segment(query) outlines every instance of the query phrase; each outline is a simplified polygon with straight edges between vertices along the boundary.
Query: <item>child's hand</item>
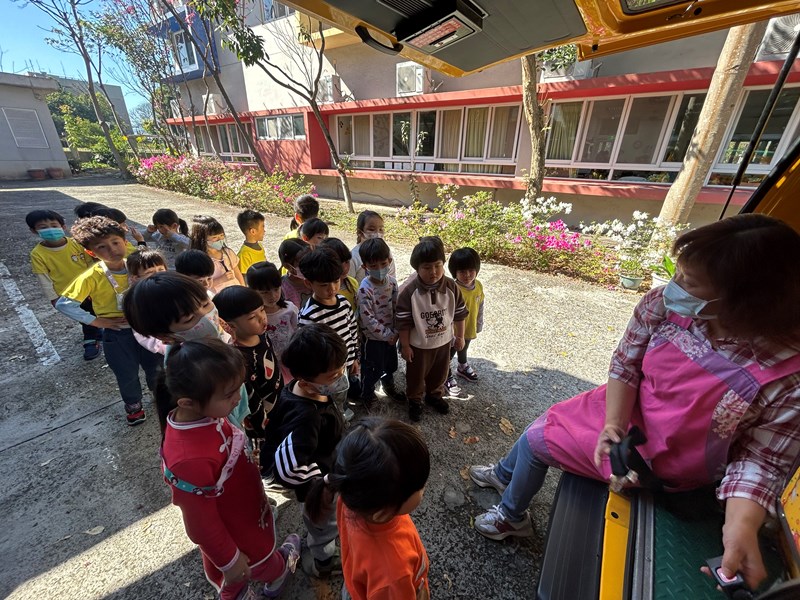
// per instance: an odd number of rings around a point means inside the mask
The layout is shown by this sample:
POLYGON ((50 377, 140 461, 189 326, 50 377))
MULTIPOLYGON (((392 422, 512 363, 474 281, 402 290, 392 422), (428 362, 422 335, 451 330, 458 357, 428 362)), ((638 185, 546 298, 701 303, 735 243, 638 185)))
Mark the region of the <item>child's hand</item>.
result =
POLYGON ((157 227, 155 225, 151 224, 148 224, 146 230, 151 234, 156 232, 157 231, 157 227))
POLYGON ((412 347, 409 345, 402 345, 401 348, 401 354, 403 359, 410 363, 413 362, 414 353, 412 347))
POLYGON ((124 328, 127 324, 127 320, 123 317, 109 318, 103 317, 99 317, 88 324, 98 328, 120 330, 124 328))
POLYGON ((465 344, 465 339, 462 337, 455 337, 454 340, 453 345, 456 350, 459 351, 463 349, 465 344))
POLYGON ((395 333, 388 341, 388 343, 392 345, 396 345, 399 339, 399 334, 395 333))
POLYGON ((143 242, 144 238, 142 234, 134 227, 130 227, 130 232, 135 241, 139 242, 143 242))
POLYGON ((358 376, 360 373, 360 362, 357 358, 351 366, 350 370, 350 374, 354 376, 358 376))
POLYGON ((224 579, 226 584, 230 584, 248 580, 251 578, 251 570, 248 563, 249 559, 245 554, 240 552, 240 554, 238 558, 231 568, 224 572, 224 579))

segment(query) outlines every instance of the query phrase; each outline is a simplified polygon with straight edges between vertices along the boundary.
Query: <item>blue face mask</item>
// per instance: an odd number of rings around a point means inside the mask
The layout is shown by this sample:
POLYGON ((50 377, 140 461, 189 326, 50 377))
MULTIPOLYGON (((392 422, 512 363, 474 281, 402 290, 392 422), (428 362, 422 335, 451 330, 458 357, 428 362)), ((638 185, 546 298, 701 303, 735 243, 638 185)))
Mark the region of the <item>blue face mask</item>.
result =
POLYGON ((222 250, 225 246, 225 240, 223 239, 221 240, 211 241, 207 242, 208 247, 212 248, 216 250, 222 250))
POLYGON ((717 300, 705 300, 692 295, 677 284, 672 278, 663 289, 663 299, 665 308, 681 316, 695 318, 710 320, 716 319, 718 315, 699 314, 709 303, 717 300))
POLYGON ((66 235, 65 231, 62 228, 56 227, 52 228, 44 228, 37 231, 37 233, 43 241, 58 241, 64 238, 66 235))
POLYGON ((368 270, 369 276, 374 279, 380 281, 384 281, 387 277, 391 267, 387 267, 382 269, 372 269, 368 270))
POLYGON ((311 384, 319 395, 326 396, 333 396, 340 393, 345 392, 349 389, 350 385, 347 373, 344 373, 341 377, 331 384, 321 384, 311 383, 311 384))

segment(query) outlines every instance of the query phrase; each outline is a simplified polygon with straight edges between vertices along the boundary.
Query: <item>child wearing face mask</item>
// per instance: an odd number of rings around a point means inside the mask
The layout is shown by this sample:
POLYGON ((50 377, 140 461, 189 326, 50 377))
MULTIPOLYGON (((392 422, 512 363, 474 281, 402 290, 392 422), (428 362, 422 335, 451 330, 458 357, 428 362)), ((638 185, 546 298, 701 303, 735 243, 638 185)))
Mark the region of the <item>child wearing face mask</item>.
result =
POLYGON ((211 288, 212 292, 216 293, 225 288, 234 285, 245 285, 244 279, 239 268, 239 258, 235 252, 226 245, 224 228, 217 220, 209 216, 199 215, 194 217, 191 234, 191 248, 206 252, 214 262, 214 271, 211 288))
MULTIPOLYGON (((357 243, 352 249, 349 275, 355 278, 359 284, 366 275, 365 269, 359 252, 361 244, 367 239, 384 238, 384 222, 382 217, 377 212, 370 210, 365 210, 358 215, 357 222, 357 243)), ((394 261, 391 262, 389 274, 396 279, 396 272, 394 261)))
POLYGON ((312 250, 309 245, 301 239, 291 238, 283 241, 280 245, 278 251, 278 256, 284 271, 281 287, 285 298, 299 308, 303 306, 311 295, 312 291, 299 267, 299 261, 312 250))
MULTIPOLYGON (((347 382, 346 364, 348 349, 341 337, 326 324, 311 324, 301 328, 295 333, 281 358, 294 379, 285 386, 265 428, 265 442, 261 456, 262 472, 276 483, 294 490, 298 501, 305 504, 306 496, 314 481, 322 478, 333 469, 335 452, 344 430, 343 418, 332 397, 342 381, 347 382)), ((335 542, 338 532, 334 497, 318 508, 314 519, 303 506, 303 519, 307 529, 307 546, 310 557, 302 561, 304 571, 311 576, 322 577, 341 571, 341 562, 335 542)))
MULTIPOLYGON (((39 242, 30 253, 32 272, 36 275, 45 295, 53 306, 66 288, 75 278, 94 264, 94 260, 78 242, 67 236, 64 218, 59 213, 49 210, 34 210, 26 215, 26 222, 31 232, 39 238, 39 242)), ((99 356, 102 331, 96 327, 81 322, 83 333, 83 360, 93 360, 99 356)), ((88 313, 93 314, 91 298, 87 298, 79 307, 88 313)))

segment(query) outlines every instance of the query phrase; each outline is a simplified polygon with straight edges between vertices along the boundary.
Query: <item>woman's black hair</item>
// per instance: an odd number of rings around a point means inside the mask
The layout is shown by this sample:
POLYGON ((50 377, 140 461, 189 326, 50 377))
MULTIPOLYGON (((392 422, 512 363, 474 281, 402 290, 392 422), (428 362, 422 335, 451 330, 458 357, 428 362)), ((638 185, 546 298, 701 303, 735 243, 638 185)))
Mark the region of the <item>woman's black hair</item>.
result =
POLYGON ((341 337, 328 325, 321 323, 314 323, 299 328, 293 335, 280 358, 283 364, 290 372, 294 379, 312 380, 322 374, 341 367, 345 364, 347 357, 347 348, 341 337))
POLYGON ((390 249, 384 240, 380 238, 365 239, 359 246, 359 255, 363 264, 386 260, 391 257, 391 253, 390 249))
POLYGON ((312 218, 304 221, 300 228, 300 235, 304 238, 310 239, 314 236, 320 234, 329 235, 329 227, 324 221, 318 218, 312 218))
POLYGON ((367 225, 368 221, 373 218, 377 218, 383 221, 383 217, 375 211, 371 210, 365 210, 358 214, 357 221, 357 232, 356 230, 357 238, 357 243, 360 243, 364 240, 363 235, 364 229, 367 225))
POLYGON ((187 342, 171 346, 165 361, 165 367, 159 374, 154 395, 163 437, 169 413, 177 407, 177 400, 181 398, 189 398, 201 408, 205 407, 216 392, 238 382, 239 386, 245 380, 245 366, 242 354, 232 346, 214 338, 187 342))
POLYGON ((215 269, 213 259, 202 250, 189 249, 182 252, 175 257, 175 270, 179 273, 189 276, 198 277, 212 277, 215 269))
MULTIPOLYGON (((294 202, 294 209, 296 214, 304 221, 318 216, 320 207, 317 199, 311 195, 307 194, 298 197, 294 202)), ((290 229, 293 230, 299 227, 300 223, 293 217, 290 223, 290 229)))
POLYGON ((479 254, 473 248, 467 247, 456 249, 451 255, 448 262, 448 269, 454 279, 458 270, 471 270, 480 271, 481 263, 479 254))
POLYGON ((329 283, 341 280, 342 274, 342 264, 338 256, 331 249, 316 249, 302 256, 299 262, 298 267, 307 281, 315 283, 329 283))
POLYGON ((180 234, 188 236, 189 234, 188 224, 182 219, 180 219, 174 210, 166 208, 162 208, 157 210, 156 210, 152 217, 152 221, 155 226, 162 225, 170 226, 178 223, 180 234))
POLYGON ((132 329, 144 336, 153 337, 171 336, 170 325, 193 313, 209 300, 206 289, 200 283, 188 276, 174 272, 159 272, 135 283, 124 296, 123 312, 132 329))
POLYGON ((220 318, 228 322, 247 314, 264 306, 261 296, 256 290, 243 286, 237 285, 225 288, 219 291, 213 298, 213 302, 219 313, 220 318))
POLYGON ((344 243, 343 241, 337 238, 328 237, 320 242, 317 247, 319 249, 326 249, 331 251, 338 256, 342 263, 344 263, 352 260, 352 256, 351 252, 344 243))
POLYGON ((105 206, 99 207, 92 212, 92 216, 101 216, 106 217, 116 222, 121 224, 126 222, 127 218, 124 212, 119 209, 105 206))
POLYGON ((439 261, 444 262, 445 258, 444 246, 441 240, 438 236, 428 236, 420 238, 419 243, 413 248, 410 260, 410 264, 416 271, 422 263, 431 263, 439 261))
POLYGON ((89 217, 94 216, 96 210, 100 208, 107 208, 106 205, 100 203, 94 202, 84 202, 86 203, 79 204, 74 207, 73 211, 76 217, 76 218, 80 219, 89 217))
POLYGON ((168 266, 164 257, 158 250, 151 248, 143 248, 133 252, 126 258, 126 266, 129 273, 134 276, 138 276, 143 271, 152 267, 161 266, 166 270, 168 266))
POLYGON ((267 291, 273 289, 281 289, 281 296, 277 304, 280 308, 285 308, 287 304, 282 291, 282 277, 277 266, 270 262, 265 261, 252 264, 245 275, 245 279, 248 286, 257 291, 267 291))
POLYGON ((278 256, 282 265, 294 265, 306 253, 310 251, 310 247, 308 243, 298 238, 290 238, 282 241, 278 249, 278 256))
POLYGON ((730 334, 744 340, 752 340, 762 336, 772 341, 800 347, 800 234, 784 222, 762 214, 745 214, 730 217, 682 234, 675 242, 673 250, 678 256, 678 266, 688 266, 702 271, 719 297, 718 323, 730 334))
POLYGON ((222 225, 214 217, 203 215, 198 215, 193 218, 191 234, 191 248, 200 250, 207 252, 208 248, 207 237, 218 235, 225 233, 222 225))
POLYGON ((327 485, 322 476, 313 481, 305 502, 306 507, 313 522, 319 519, 332 493, 338 493, 348 509, 369 520, 375 513, 384 510, 395 512, 414 494, 424 488, 430 473, 430 454, 424 438, 416 428, 397 420, 390 420, 377 417, 368 417, 357 422, 337 447, 336 460, 331 471, 327 476, 327 485))
POLYGON ((63 216, 56 212, 51 210, 41 209, 30 211, 25 217, 26 223, 30 229, 34 229, 37 224, 43 221, 52 220, 56 220, 62 227, 66 224, 63 216))

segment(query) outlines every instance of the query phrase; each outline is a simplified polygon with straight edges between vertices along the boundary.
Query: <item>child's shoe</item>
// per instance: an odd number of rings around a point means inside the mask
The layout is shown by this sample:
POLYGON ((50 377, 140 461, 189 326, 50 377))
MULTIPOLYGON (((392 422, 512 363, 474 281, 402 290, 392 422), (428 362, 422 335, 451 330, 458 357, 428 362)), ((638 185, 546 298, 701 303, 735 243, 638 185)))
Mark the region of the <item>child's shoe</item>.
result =
POLYGON ((489 539, 498 540, 502 540, 509 536, 526 537, 532 537, 534 533, 529 512, 527 510, 522 520, 518 522, 512 522, 506 519, 498 506, 492 506, 487 512, 477 516, 474 521, 474 526, 477 531, 489 539))
POLYGON ((456 380, 454 376, 450 375, 445 383, 445 391, 447 396, 458 397, 461 393, 461 389, 456 380))
POLYGON ((440 414, 449 414, 449 403, 442 398, 437 398, 426 396, 425 399, 425 403, 434 408, 434 410, 440 414))
POLYGON ((385 381, 381 380, 381 387, 384 394, 389 397, 393 400, 399 402, 406 402, 407 398, 404 392, 398 391, 396 388, 393 380, 389 380, 385 381))
POLYGON ((84 342, 83 347, 84 351, 83 353, 83 357, 85 361, 90 361, 96 359, 100 354, 100 345, 99 341, 90 340, 84 342))
POLYGON ((353 418, 355 413, 352 409, 346 406, 345 406, 342 411, 342 417, 345 423, 349 423, 353 418))
POLYGON ((457 369, 457 374, 467 380, 472 381, 478 381, 478 375, 476 371, 467 363, 459 363, 457 369))
POLYGON ((263 590, 263 595, 269 598, 275 598, 280 595, 291 575, 295 572, 297 563, 300 558, 301 539, 297 534, 290 534, 284 541, 278 551, 285 558, 286 566, 284 571, 277 579, 270 583, 264 585, 263 590))
POLYGON ((422 415, 423 409, 423 404, 420 402, 415 402, 409 401, 409 417, 411 421, 416 422, 420 421, 422 415))
POLYGON ((302 569, 306 575, 317 578, 327 578, 334 574, 340 574, 342 571, 342 566, 340 553, 338 546, 334 555, 323 562, 314 558, 310 551, 303 553, 301 563, 302 569))
POLYGON ((127 414, 126 416, 127 424, 130 426, 134 426, 138 425, 142 423, 146 420, 146 416, 144 410, 140 409, 139 411, 127 414))

